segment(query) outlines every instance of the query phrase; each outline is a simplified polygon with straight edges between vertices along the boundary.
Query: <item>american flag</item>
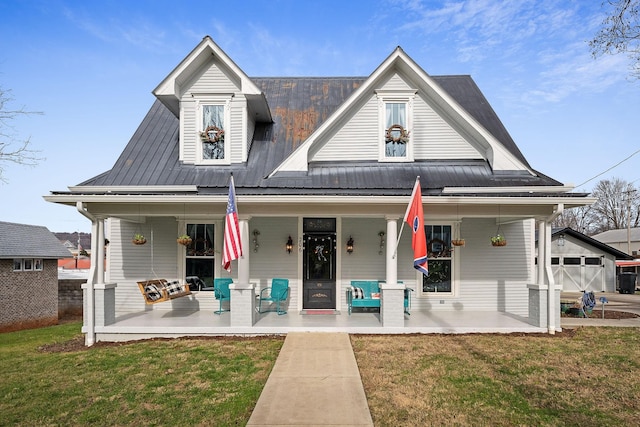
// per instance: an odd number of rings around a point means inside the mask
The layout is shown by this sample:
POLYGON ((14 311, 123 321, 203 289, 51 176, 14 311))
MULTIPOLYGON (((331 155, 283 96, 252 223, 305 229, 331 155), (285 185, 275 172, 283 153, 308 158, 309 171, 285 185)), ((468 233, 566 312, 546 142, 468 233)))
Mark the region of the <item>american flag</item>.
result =
POLYGON ((420 182, 418 177, 415 182, 409 205, 405 214, 404 221, 408 223, 412 230, 412 247, 414 254, 414 268, 428 276, 428 266, 426 240, 424 224, 423 206, 421 196, 421 189, 420 182))
POLYGON ((224 237, 223 258, 222 262, 223 268, 229 272, 231 271, 231 261, 239 258, 242 254, 242 249, 240 231, 237 212, 235 196, 235 192, 233 176, 231 176, 230 182, 225 224, 224 237))

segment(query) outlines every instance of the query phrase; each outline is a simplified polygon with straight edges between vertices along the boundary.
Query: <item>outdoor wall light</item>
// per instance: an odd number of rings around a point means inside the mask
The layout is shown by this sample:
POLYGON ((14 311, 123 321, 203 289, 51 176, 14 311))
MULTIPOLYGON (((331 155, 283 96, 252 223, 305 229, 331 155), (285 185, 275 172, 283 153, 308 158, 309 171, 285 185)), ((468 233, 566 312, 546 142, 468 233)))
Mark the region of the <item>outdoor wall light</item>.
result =
POLYGON ((259 230, 255 229, 253 231, 253 236, 254 236, 253 240, 254 248, 254 252, 257 252, 259 247, 258 237, 260 234, 259 230))
POLYGON ((560 234, 557 240, 557 245, 560 246, 564 246, 565 244, 565 238, 564 234, 560 234))
POLYGON ((286 250, 289 254, 292 252, 293 246, 293 242, 291 236, 289 236, 287 241, 286 244, 286 250))
POLYGON ((384 239, 385 233, 384 231, 380 231, 378 234, 378 235, 380 238, 380 244, 379 255, 382 255, 384 251, 384 247, 385 241, 384 239))
POLYGON ((353 252, 354 246, 354 241, 352 237, 350 236, 347 242, 346 250, 348 254, 351 254, 353 252))

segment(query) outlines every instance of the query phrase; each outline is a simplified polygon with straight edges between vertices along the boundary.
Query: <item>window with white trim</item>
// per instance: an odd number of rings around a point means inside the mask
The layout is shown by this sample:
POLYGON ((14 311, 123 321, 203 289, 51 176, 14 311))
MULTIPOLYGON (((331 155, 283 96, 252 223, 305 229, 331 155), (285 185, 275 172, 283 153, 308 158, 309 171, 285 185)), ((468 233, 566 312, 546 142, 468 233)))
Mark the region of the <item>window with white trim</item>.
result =
POLYGON ((199 115, 198 119, 199 127, 198 134, 199 138, 198 151, 197 149, 199 163, 206 164, 230 164, 230 150, 228 126, 229 120, 229 108, 228 101, 221 100, 219 101, 204 101, 199 103, 199 115))
POLYGON ((186 233, 191 239, 191 243, 186 246, 185 257, 185 269, 187 281, 190 283, 192 290, 212 290, 213 285, 215 256, 214 247, 214 224, 194 223, 188 223, 186 226, 186 233))
POLYGON ((392 162, 400 162, 413 161, 413 148, 411 140, 410 130, 412 125, 413 103, 413 99, 415 95, 415 91, 395 92, 377 91, 377 95, 379 100, 380 110, 380 140, 379 161, 392 162))
POLYGON ((43 260, 39 258, 19 258, 13 260, 13 271, 42 271, 43 260))
POLYGON ((425 225, 427 245, 428 268, 429 272, 428 276, 421 274, 422 278, 422 293, 440 293, 453 294, 454 273, 453 262, 453 253, 451 244, 452 232, 452 225, 425 225))

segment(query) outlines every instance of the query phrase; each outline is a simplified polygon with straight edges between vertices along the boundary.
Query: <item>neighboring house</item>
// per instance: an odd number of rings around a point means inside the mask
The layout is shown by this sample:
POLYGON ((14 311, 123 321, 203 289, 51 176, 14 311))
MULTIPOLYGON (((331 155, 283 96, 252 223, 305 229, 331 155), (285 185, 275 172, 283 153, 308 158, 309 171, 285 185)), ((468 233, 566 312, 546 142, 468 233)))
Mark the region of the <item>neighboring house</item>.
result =
POLYGON ((16 330, 54 324, 58 322, 58 259, 71 257, 70 253, 46 227, 4 222, 0 222, 0 331, 16 330))
POLYGON ((616 260, 632 260, 633 258, 625 253, 584 234, 569 228, 559 228, 552 231, 551 248, 551 261, 555 282, 562 287, 562 291, 574 292, 578 291, 615 292, 617 287, 617 279, 616 260))
POLYGON ((611 246, 636 258, 640 258, 640 228, 631 228, 629 229, 622 229, 610 230, 591 236, 592 238, 611 246))
POLYGON ((107 270, 99 263, 94 267, 85 290, 85 330, 88 346, 96 340, 121 340, 152 336, 173 336, 194 334, 275 333, 299 330, 344 330, 379 333, 423 332, 447 316, 455 316, 449 331, 465 318, 477 325, 482 314, 490 317, 486 330, 500 330, 500 323, 517 319, 526 331, 559 331, 559 288, 554 286, 551 270, 551 221, 567 208, 592 204, 594 200, 539 172, 528 163, 470 76, 430 76, 398 46, 368 77, 309 77, 249 78, 208 36, 153 90, 156 100, 113 168, 64 191, 45 196, 48 201, 72 206, 92 222, 92 247, 102 255, 97 243, 108 237, 107 270), (244 255, 232 263, 231 312, 216 317, 211 313, 219 307, 210 291, 194 291, 190 296, 146 307, 136 282, 148 279, 199 277, 208 288, 216 278, 230 276, 221 266, 224 224, 231 173, 234 177, 244 255), (414 270, 410 231, 406 226, 396 250, 396 240, 417 175, 421 183, 428 247, 430 276, 426 277, 414 270), (381 281, 381 314, 357 313, 347 316, 346 290, 357 279, 381 281), (288 316, 255 313, 255 296, 276 277, 289 279, 288 316), (535 229, 542 235, 543 261, 535 266, 535 229), (489 238, 497 232, 508 237, 508 247, 492 248, 489 238), (412 288, 411 317, 403 312, 404 287, 412 288), (177 236, 188 233, 194 241, 188 248, 176 243, 177 236), (144 234, 148 242, 142 246, 130 243, 134 234, 144 234), (452 247, 452 238, 466 238, 466 247, 452 247), (310 313, 333 314, 324 323, 310 313), (542 269, 541 280, 535 280, 536 268, 542 269), (346 250, 351 239, 353 251, 346 250))
POLYGON ((91 235, 88 233, 83 233, 75 232, 71 233, 65 232, 55 232, 54 234, 61 242, 72 254, 76 258, 81 251, 81 256, 86 256, 90 255, 91 239, 91 235))

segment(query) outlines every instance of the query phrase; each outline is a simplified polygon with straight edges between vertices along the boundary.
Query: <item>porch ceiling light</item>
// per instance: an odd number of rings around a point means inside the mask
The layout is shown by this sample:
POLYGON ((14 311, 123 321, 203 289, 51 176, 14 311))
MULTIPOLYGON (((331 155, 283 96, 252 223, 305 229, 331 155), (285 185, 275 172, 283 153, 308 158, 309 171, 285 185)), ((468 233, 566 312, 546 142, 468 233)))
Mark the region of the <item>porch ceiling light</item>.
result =
POLYGON ((347 242, 346 250, 348 254, 351 254, 353 252, 354 246, 354 241, 352 237, 350 236, 347 242))
POLYGON ((286 244, 286 250, 289 254, 292 252, 293 246, 293 242, 291 236, 289 236, 287 241, 286 244))

